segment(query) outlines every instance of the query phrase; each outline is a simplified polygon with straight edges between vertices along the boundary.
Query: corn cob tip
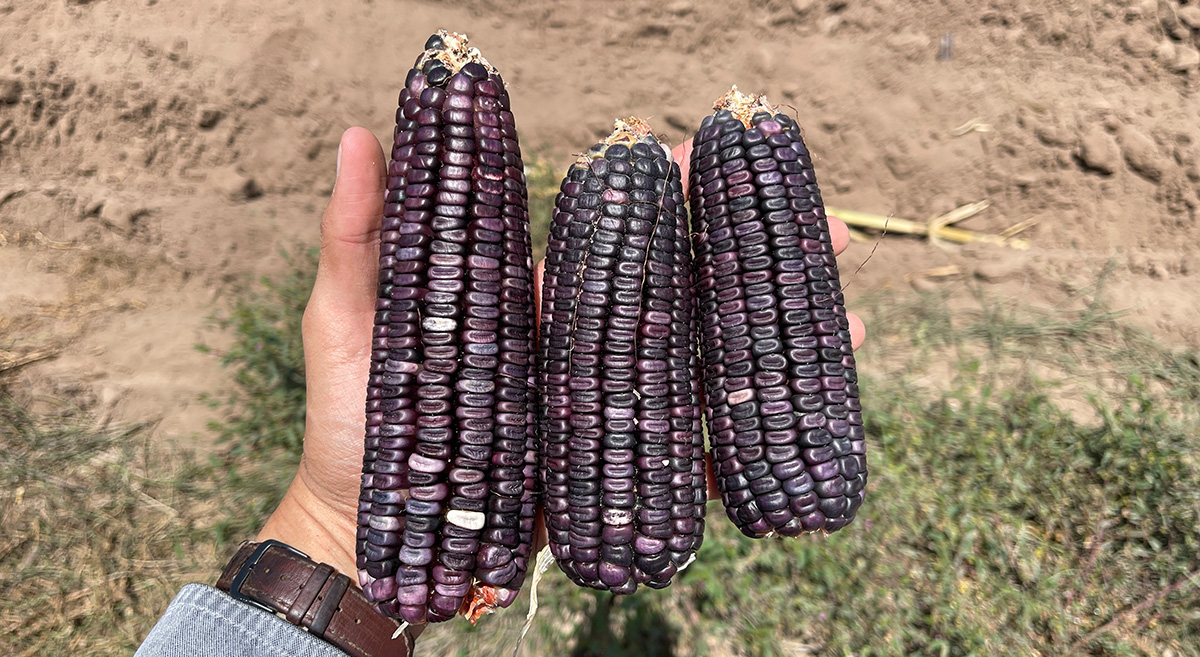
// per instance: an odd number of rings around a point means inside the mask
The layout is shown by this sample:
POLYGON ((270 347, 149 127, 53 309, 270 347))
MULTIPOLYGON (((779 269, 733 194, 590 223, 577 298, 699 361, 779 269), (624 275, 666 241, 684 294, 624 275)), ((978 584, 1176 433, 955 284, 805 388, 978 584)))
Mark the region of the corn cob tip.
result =
POLYGON ((654 133, 648 122, 643 119, 635 117, 622 118, 615 119, 613 132, 607 137, 579 157, 577 163, 587 165, 591 162, 604 156, 610 146, 621 145, 628 147, 640 142, 660 146, 664 151, 669 159, 671 156, 670 149, 660 143, 661 139, 654 133))
POLYGON ((467 35, 440 29, 435 34, 431 35, 425 44, 423 53, 418 57, 415 67, 431 77, 442 77, 441 71, 435 71, 439 68, 447 69, 443 77, 448 77, 458 72, 465 66, 472 63, 480 64, 490 73, 497 73, 496 69, 484 58, 478 49, 468 45, 469 40, 467 35))
POLYGON ((743 123, 746 128, 751 128, 753 124, 753 118, 756 114, 765 113, 773 115, 777 112, 777 108, 770 103, 764 94, 746 94, 739 91, 736 85, 733 85, 730 91, 720 98, 714 104, 713 109, 717 111, 726 110, 743 123))

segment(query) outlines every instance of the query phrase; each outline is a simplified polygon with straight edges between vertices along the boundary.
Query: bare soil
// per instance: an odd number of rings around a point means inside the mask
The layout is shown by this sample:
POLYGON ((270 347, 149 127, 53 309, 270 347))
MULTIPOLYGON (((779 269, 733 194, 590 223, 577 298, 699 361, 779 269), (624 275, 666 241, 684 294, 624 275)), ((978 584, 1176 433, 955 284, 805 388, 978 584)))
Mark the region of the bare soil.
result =
POLYGON ((342 130, 358 123, 389 139, 397 92, 423 41, 438 27, 466 33, 508 80, 525 150, 561 165, 606 133, 615 116, 641 115, 676 142, 682 141, 732 83, 793 107, 817 156, 819 179, 829 205, 923 220, 963 204, 988 199, 992 207, 961 226, 992 233, 1031 219, 1028 251, 989 246, 946 247, 911 237, 888 234, 856 275, 875 243, 854 243, 842 259, 849 296, 931 286, 977 284, 991 296, 1062 305, 1105 273, 1110 303, 1169 341, 1200 344, 1200 254, 1196 253, 1200 166, 1200 5, 1194 0, 1015 1, 779 0, 560 2, 430 2, 279 0, 0 0, 0 337, 0 368, 18 365, 32 395, 65 393, 100 404, 115 420, 161 419, 156 432, 168 440, 200 438, 212 412, 197 399, 231 385, 215 358, 192 349, 200 341, 219 346, 226 338, 207 328, 206 318, 261 274, 282 270, 281 250, 315 243, 320 212, 332 187, 336 147, 342 130), (948 265, 960 273, 935 279, 920 273, 948 265))

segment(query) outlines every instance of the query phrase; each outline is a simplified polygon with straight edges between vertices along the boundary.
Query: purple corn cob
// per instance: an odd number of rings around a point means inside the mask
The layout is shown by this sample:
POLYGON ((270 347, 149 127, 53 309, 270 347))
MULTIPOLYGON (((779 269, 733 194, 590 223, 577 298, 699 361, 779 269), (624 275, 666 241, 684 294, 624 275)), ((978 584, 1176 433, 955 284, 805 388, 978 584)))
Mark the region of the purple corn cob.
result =
POLYGON ((703 121, 693 143, 689 180, 699 308, 701 314, 707 423, 718 485, 729 518, 749 537, 835 531, 851 522, 864 499, 867 474, 864 433, 854 357, 829 231, 810 156, 796 123, 759 96, 745 96, 734 87, 703 121))
POLYGON ((400 95, 381 234, 380 274, 367 403, 365 450, 358 519, 357 556, 363 590, 381 613, 415 623, 448 620, 464 609, 474 618, 494 607, 511 605, 523 581, 533 538, 536 465, 533 291, 530 237, 523 166, 507 92, 498 72, 461 35, 440 31, 428 40, 400 95))
POLYGON ((546 258, 541 335, 542 448, 545 515, 551 549, 563 571, 578 584, 617 593, 632 593, 639 583, 661 589, 690 560, 702 541, 706 486, 700 421, 696 317, 685 209, 679 167, 642 120, 629 119, 572 165, 557 197, 546 258))

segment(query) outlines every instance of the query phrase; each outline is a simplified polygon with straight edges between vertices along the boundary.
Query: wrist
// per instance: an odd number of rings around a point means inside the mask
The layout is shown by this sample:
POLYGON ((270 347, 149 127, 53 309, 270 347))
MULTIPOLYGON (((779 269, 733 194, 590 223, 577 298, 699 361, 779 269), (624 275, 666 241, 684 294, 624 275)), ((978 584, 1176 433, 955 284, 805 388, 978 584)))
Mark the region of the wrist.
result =
POLYGON ((335 510, 315 495, 299 473, 278 506, 269 518, 255 540, 260 542, 269 539, 278 540, 309 555, 315 561, 327 563, 356 582, 358 581, 354 542, 356 527, 355 519, 335 510))

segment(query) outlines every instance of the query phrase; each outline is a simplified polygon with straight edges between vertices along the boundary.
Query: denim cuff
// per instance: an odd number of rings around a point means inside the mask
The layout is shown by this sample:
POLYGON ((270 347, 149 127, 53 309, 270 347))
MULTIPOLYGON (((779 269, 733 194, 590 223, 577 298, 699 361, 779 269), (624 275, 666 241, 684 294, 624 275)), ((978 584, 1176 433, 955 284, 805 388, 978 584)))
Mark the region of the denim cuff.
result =
POLYGON ((265 656, 292 657, 348 657, 343 651, 272 614, 239 601, 213 587, 201 584, 188 584, 181 590, 136 652, 134 657, 252 657, 265 656))

